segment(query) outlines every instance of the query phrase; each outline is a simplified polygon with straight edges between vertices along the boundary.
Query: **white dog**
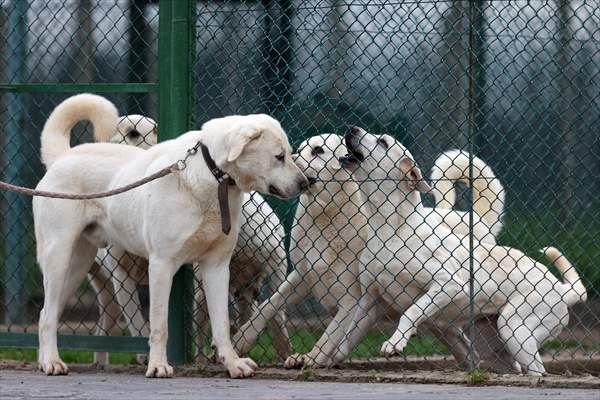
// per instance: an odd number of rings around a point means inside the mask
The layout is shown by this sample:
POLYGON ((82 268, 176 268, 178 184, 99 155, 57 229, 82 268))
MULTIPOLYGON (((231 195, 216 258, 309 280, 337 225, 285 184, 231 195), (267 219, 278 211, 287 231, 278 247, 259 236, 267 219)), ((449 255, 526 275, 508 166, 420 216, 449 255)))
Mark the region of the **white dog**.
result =
POLYGON ((476 242, 470 259, 469 237, 459 236, 440 223, 440 216, 422 207, 420 193, 430 191, 409 151, 389 135, 375 136, 357 127, 351 127, 344 138, 349 154, 339 160, 345 168, 350 171, 360 190, 368 217, 368 250, 361 253, 359 267, 361 290, 360 302, 341 347, 341 354, 347 353, 360 334, 374 322, 374 309, 381 300, 391 305, 397 304, 403 313, 393 336, 382 345, 381 353, 387 356, 400 352, 423 321, 434 320, 436 324, 463 326, 469 321, 470 299, 474 301, 474 315, 498 315, 497 330, 508 351, 523 370, 532 375, 540 375, 545 372, 538 349, 545 340, 556 336, 568 322, 568 307, 587 298, 586 291, 577 273, 562 254, 554 248, 545 249, 546 254, 562 273, 565 281, 561 282, 543 265, 515 249, 486 242, 476 242), (470 292, 470 260, 474 269, 473 292, 470 292))
MULTIPOLYGON (((237 240, 242 193, 254 190, 284 198, 296 196, 308 186, 308 181, 292 160, 289 142, 278 121, 266 115, 247 115, 214 119, 204 124, 201 131, 191 131, 175 139, 161 143, 147 150, 125 145, 106 143, 86 144, 70 148, 69 131, 47 122, 42 133, 42 160, 49 169, 38 185, 39 190, 81 193, 109 190, 131 183, 172 164, 186 156, 188 150, 201 143, 210 154, 206 157, 199 153, 189 158, 185 169, 118 196, 95 200, 81 201, 35 198, 33 204, 38 260, 44 276, 45 299, 39 325, 39 367, 48 374, 64 374, 69 370, 59 356, 57 346, 57 323, 66 302, 73 294, 91 267, 98 249, 110 244, 122 246, 128 252, 149 260, 148 276, 150 288, 150 348, 147 377, 171 377, 173 372, 166 355, 168 302, 173 276, 182 264, 198 262, 206 295, 217 354, 232 377, 250 376, 257 366, 251 359, 239 359, 230 342, 227 304, 228 300, 229 262, 237 240), (228 196, 232 228, 229 235, 224 233, 221 212, 217 198, 218 180, 207 164, 210 160, 236 183, 230 186, 228 196)), ((117 117, 116 108, 107 100, 104 111, 91 114, 96 141, 106 141, 113 135, 117 117)))
MULTIPOLYGON (((285 234, 278 217, 260 194, 244 194, 241 217, 241 229, 230 267, 232 279, 230 288, 236 307, 238 318, 234 318, 234 326, 238 327, 247 321, 262 285, 267 279, 272 292, 285 280, 287 262, 283 242, 285 234)), ((125 252, 118 246, 99 249, 94 265, 90 268, 89 278, 96 293, 99 309, 99 323, 95 334, 101 336, 119 332, 118 322, 123 314, 130 336, 148 336, 149 330, 141 312, 141 305, 137 288, 138 284, 148 284, 147 260, 125 252)), ((120 117, 110 142, 126 144, 144 149, 148 149, 157 143, 157 123, 152 119, 143 115, 132 114, 120 117)), ((91 119, 91 113, 104 112, 105 99, 96 96, 75 96, 61 103, 48 122, 61 132, 66 132, 77 122, 91 119)), ((285 313, 280 312, 271 325, 274 335, 274 345, 281 357, 288 355, 290 350, 285 313)), ((195 289, 197 296, 197 325, 203 330, 208 320, 202 288, 199 284, 195 289)), ((101 366, 109 363, 108 352, 95 352, 93 361, 101 366)), ((142 364, 147 361, 147 354, 138 354, 138 363, 142 364)))
MULTIPOLYGON (((279 309, 289 306, 311 295, 335 315, 314 347, 308 354, 294 354, 285 361, 284 367, 314 366, 319 367, 332 365, 334 351, 338 348, 360 297, 360 286, 358 280, 358 255, 366 247, 367 221, 361 208, 363 203, 356 183, 352 181, 347 171, 341 168, 338 158, 348 153, 339 135, 327 134, 310 138, 301 144, 296 161, 311 182, 310 190, 301 195, 292 230, 291 257, 295 270, 288 276, 287 280, 271 298, 264 302, 249 320, 234 337, 234 342, 240 352, 244 353, 250 350, 260 332, 279 309)), ((468 213, 451 210, 455 197, 452 183, 467 180, 469 158, 467 153, 450 151, 438 156, 432 174, 439 185, 435 193, 437 206, 448 207, 434 210, 443 218, 445 224, 460 234, 469 234, 468 213)), ((495 240, 495 236, 500 230, 504 199, 504 191, 501 184, 492 171, 483 161, 475 157, 473 201, 477 205, 474 223, 477 228, 474 232, 480 240, 495 240), (489 186, 492 190, 483 190, 489 186)), ((467 364, 468 342, 460 331, 451 327, 443 332, 437 329, 430 330, 454 353, 456 359, 463 364, 467 364)), ((406 298, 403 304, 407 308, 411 300, 406 298)))

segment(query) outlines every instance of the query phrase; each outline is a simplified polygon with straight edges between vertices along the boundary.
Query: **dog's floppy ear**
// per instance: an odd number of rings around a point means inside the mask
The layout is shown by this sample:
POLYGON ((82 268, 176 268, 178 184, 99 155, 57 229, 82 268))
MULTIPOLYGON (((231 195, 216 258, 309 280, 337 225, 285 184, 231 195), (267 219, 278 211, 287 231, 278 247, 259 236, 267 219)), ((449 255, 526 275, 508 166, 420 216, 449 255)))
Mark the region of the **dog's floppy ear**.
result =
POLYGON ((416 166, 415 161, 408 157, 406 157, 401 160, 399 165, 400 169, 404 174, 407 180, 408 187, 412 190, 417 190, 420 192, 425 193, 431 191, 432 189, 429 185, 424 179, 420 169, 416 166))
POLYGON ((262 130, 252 126, 247 125, 240 128, 237 134, 233 133, 230 137, 230 146, 227 158, 227 162, 232 162, 236 160, 242 153, 247 145, 254 140, 258 139, 262 134, 262 130))

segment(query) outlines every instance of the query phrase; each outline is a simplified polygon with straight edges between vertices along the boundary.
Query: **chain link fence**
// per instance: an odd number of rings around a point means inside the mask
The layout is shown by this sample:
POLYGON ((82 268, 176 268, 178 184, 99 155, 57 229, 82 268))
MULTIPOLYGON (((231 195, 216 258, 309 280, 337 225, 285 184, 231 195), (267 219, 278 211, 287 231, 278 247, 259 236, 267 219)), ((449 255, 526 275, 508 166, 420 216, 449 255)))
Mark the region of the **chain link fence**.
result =
MULTIPOLYGON (((298 162, 314 184, 300 199, 285 202, 253 193, 245 199, 242 228, 231 264, 230 313, 235 346, 262 364, 284 361, 286 367, 325 366, 345 360, 388 363, 393 358, 380 359, 382 344, 394 334, 401 316, 437 280, 432 277, 416 291, 416 278, 399 269, 389 253, 393 240, 409 228, 415 241, 425 226, 438 241, 451 232, 473 243, 467 247, 465 290, 480 285, 510 299, 515 314, 481 311, 498 300, 493 296, 487 303, 476 302, 476 293, 452 297, 450 308, 437 309, 402 349, 403 359, 441 368, 458 363, 465 368, 475 368, 479 360, 496 371, 514 371, 514 338, 518 339, 516 353, 530 352, 526 338, 535 338, 547 369, 591 371, 597 363, 600 339, 600 243, 599 236, 600 110, 600 12, 595 1, 322 1, 205 1, 196 3, 193 128, 211 118, 230 114, 269 113, 281 121, 299 155, 298 162), (395 197, 365 206, 365 180, 375 185, 374 194, 391 194, 407 181, 392 171, 386 171, 397 183, 377 176, 392 160, 394 170, 401 165, 393 139, 405 146, 434 191, 421 196, 430 219, 416 225, 410 211, 403 223, 394 222, 391 214, 405 211, 404 199, 395 197), (510 252, 503 256, 481 248, 480 242, 513 247, 544 264, 560 280, 564 256, 572 263, 587 291, 588 299, 569 308, 569 323, 563 318, 567 297, 556 300, 555 287, 545 288, 534 267, 516 281, 496 274, 526 259, 510 252), (368 163, 379 153, 376 146, 387 147, 386 156, 378 160, 379 169, 357 186, 354 175, 337 160, 349 154, 368 163), (359 133, 389 134, 368 152, 347 148, 348 123, 365 129, 359 133), (373 285, 377 286, 377 299, 353 337, 349 328, 373 285), (537 326, 552 332, 533 334, 527 317, 510 324, 511 317, 528 310, 538 314, 537 326), (555 246, 565 255, 549 263, 539 249, 555 246), (478 277, 478 263, 496 264, 485 280, 478 277), (380 269, 376 274, 359 262, 367 253, 380 269), (385 215, 391 231, 369 231, 385 215), (506 318, 511 333, 503 337, 496 327, 506 318), (515 305, 511 296, 522 289, 525 300, 515 305)), ((19 2, 0 0, 0 53, 10 55, 0 61, 0 82, 80 84, 152 83, 158 81, 159 3, 151 1, 93 1, 19 2)), ((145 260, 101 249, 90 278, 66 308, 61 334, 148 336, 145 260)), ((35 332, 43 292, 35 255, 29 200, 2 192, 2 266, 0 312, 4 322, 0 332, 35 332)), ((33 187, 45 171, 38 159, 39 134, 50 111, 68 95, 1 91, 0 124, 7 138, 0 153, 5 180, 33 187)), ((213 354, 200 281, 188 286, 186 351, 202 363, 213 354)), ((153 93, 122 93, 106 93, 123 113, 158 118, 157 96, 153 93)), ((133 116, 125 120, 125 142, 145 146, 154 142, 152 121, 133 116)), ((90 141, 89 128, 77 127, 80 142, 90 141)), ((435 260, 425 258, 420 266, 430 266, 435 260)), ((107 362, 106 355, 99 353, 96 361, 107 362)))
MULTIPOLYGON (((58 104, 74 93, 93 90, 99 91, 117 105, 118 110, 127 110, 128 114, 121 118, 112 140, 146 147, 156 142, 155 121, 144 116, 157 115, 157 98, 152 83, 158 80, 158 7, 147 1, 53 1, 48 2, 28 1, 0 1, 0 51, 5 55, 0 62, 0 125, 3 133, 0 160, 3 172, 3 180, 33 188, 46 171, 39 158, 40 134, 47 118, 58 104)), ((16 194, 2 192, 1 196, 2 228, 0 275, 0 315, 5 342, 25 347, 32 346, 31 335, 37 333, 37 323, 43 303, 42 275, 36 263, 33 224, 30 199, 16 194), (12 337, 5 334, 21 334, 12 337)), ((121 312, 115 300, 125 292, 115 293, 110 282, 110 269, 115 261, 109 251, 101 250, 87 282, 79 289, 77 297, 69 300, 59 330, 62 335, 122 334, 126 325, 119 325, 121 312)), ((93 141, 91 124, 83 121, 73 127, 72 145, 93 141)), ((79 347, 88 348, 84 337, 79 347)), ((67 340, 63 344, 73 346, 74 342, 67 340)))

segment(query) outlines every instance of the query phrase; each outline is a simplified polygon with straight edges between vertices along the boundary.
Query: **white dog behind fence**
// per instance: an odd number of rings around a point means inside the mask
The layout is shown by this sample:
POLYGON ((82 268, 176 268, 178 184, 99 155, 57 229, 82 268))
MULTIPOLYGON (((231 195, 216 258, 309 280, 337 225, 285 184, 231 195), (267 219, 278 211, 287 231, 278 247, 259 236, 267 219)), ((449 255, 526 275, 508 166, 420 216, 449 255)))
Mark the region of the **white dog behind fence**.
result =
MULTIPOLYGON (((241 217, 241 226, 236 247, 230 264, 231 276, 230 290, 236 314, 232 321, 233 326, 237 328, 247 321, 263 284, 267 281, 272 293, 285 280, 287 264, 284 242, 285 232, 276 214, 259 193, 244 194, 241 217)), ((137 285, 148 284, 147 260, 124 251, 118 246, 109 246, 99 250, 88 277, 96 293, 99 311, 99 320, 95 335, 101 336, 122 333, 118 322, 123 316, 129 334, 133 336, 148 336, 149 328, 143 316, 137 285)), ((157 143, 157 126, 154 120, 145 116, 135 114, 121 117, 110 142, 126 144, 144 149, 148 149, 157 143)), ((102 110, 103 101, 92 96, 64 103, 59 110, 52 115, 52 125, 66 131, 74 119, 89 120, 92 116, 85 114, 76 115, 83 102, 90 102, 90 106, 83 110, 102 110)), ((197 349, 201 350, 208 321, 208 312, 205 305, 204 291, 196 279, 195 292, 194 324, 197 328, 197 349)), ((281 358, 290 354, 290 348, 285 314, 282 310, 272 321, 270 326, 274 334, 273 345, 281 358)), ((95 352, 93 361, 101 366, 109 363, 108 352, 95 352)), ((138 354, 138 363, 147 362, 147 354, 138 354)), ((196 356, 202 359, 200 350, 196 356)))
MULTIPOLYGON (((362 207, 363 203, 357 184, 352 181, 347 171, 341 168, 338 158, 346 155, 347 151, 339 135, 325 134, 308 139, 300 145, 297 162, 311 182, 310 190, 301 195, 292 230, 291 260, 295 268, 286 281, 271 298, 265 301, 234 337, 234 342, 241 353, 246 353, 256 341, 261 331, 278 310, 288 307, 311 295, 335 315, 309 354, 294 354, 287 359, 284 365, 288 368, 303 366, 328 366, 334 363, 334 354, 338 349, 357 306, 360 295, 360 287, 358 279, 358 257, 366 245, 368 222, 362 207)), ((455 198, 453 184, 457 182, 468 183, 469 156, 466 152, 448 151, 439 156, 432 171, 432 179, 435 185, 436 208, 427 211, 438 216, 437 224, 443 224, 461 235, 469 235, 469 213, 452 210, 455 198)), ((504 189, 490 168, 481 160, 474 157, 473 203, 475 212, 473 224, 475 238, 493 242, 502 225, 504 189)), ((431 327, 430 332, 441 340, 452 352, 457 360, 464 365, 468 364, 469 342, 461 330, 450 325, 441 330, 431 327)), ((402 295, 391 308, 402 311, 410 305, 412 298, 402 295)), ((349 355, 337 352, 337 362, 349 355)))
MULTIPOLYGON (((72 296, 92 265, 98 249, 116 243, 125 250, 149 260, 150 308, 150 352, 146 377, 170 377, 173 373, 166 356, 168 303, 173 276, 182 264, 199 262, 217 355, 233 377, 250 376, 258 366, 251 360, 239 358, 231 345, 229 334, 228 302, 229 262, 237 240, 243 192, 258 191, 286 198, 300 194, 308 185, 307 179, 291 159, 291 147, 279 122, 266 115, 230 116, 204 123, 201 131, 192 131, 146 150, 124 145, 105 143, 91 143, 70 148, 70 126, 65 131, 50 118, 42 133, 42 160, 49 169, 38 185, 38 190, 84 193, 103 191, 128 184, 171 165, 184 157, 190 148, 204 146, 202 154, 187 158, 185 169, 118 196, 78 202, 35 197, 33 204, 38 259, 44 278, 44 307, 40 313, 38 357, 40 368, 48 374, 65 374, 69 370, 58 355, 57 340, 58 320, 68 299, 72 296), (226 200, 230 209, 231 232, 228 236, 222 206, 217 200, 218 187, 228 188, 217 180, 214 169, 208 167, 209 161, 234 180, 226 200)), ((113 135, 117 117, 116 109, 106 100, 106 112, 90 112, 97 141, 106 141, 113 135)), ((78 101, 76 96, 66 101, 78 101)), ((77 116, 86 111, 78 109, 77 116)), ((82 103, 81 108, 90 106, 82 103)))
POLYGON ((399 307, 402 313, 395 333, 382 345, 381 353, 387 356, 402 352, 408 341, 423 322, 434 320, 439 326, 450 325, 463 326, 468 323, 471 294, 469 287, 469 261, 473 261, 474 274, 473 289, 474 311, 476 315, 498 315, 497 330, 507 349, 523 372, 533 375, 542 375, 545 371, 538 349, 545 341, 558 335, 568 321, 568 307, 587 298, 586 290, 576 271, 559 251, 553 248, 544 249, 549 260, 554 262, 563 275, 564 282, 559 281, 546 267, 516 249, 481 241, 470 251, 468 237, 458 235, 440 223, 440 217, 422 207, 420 193, 430 190, 410 152, 393 138, 387 135, 375 136, 357 127, 351 127, 344 138, 349 154, 339 159, 344 168, 350 171, 364 199, 369 222, 368 249, 361 253, 358 271, 361 290, 360 300, 341 346, 338 359, 342 359, 375 321, 377 304, 381 302, 396 305, 405 297, 408 306, 399 307))

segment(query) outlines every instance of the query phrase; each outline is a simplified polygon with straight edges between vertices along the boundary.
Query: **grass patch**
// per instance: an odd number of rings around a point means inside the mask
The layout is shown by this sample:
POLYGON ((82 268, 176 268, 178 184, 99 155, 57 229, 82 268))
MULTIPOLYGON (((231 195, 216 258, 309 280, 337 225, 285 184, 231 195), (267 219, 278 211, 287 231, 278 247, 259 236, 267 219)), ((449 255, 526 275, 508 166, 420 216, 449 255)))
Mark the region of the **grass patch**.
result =
MULTIPOLYGON (((446 355, 450 353, 439 341, 432 337, 426 336, 421 337, 415 337, 410 339, 403 353, 404 355, 419 356, 446 355)), ((379 351, 383 343, 390 336, 383 332, 372 331, 368 333, 364 339, 349 356, 354 359, 363 359, 376 357, 380 356, 379 351)), ((264 331, 260 336, 257 343, 250 352, 250 357, 260 363, 274 363, 278 361, 277 353, 272 345, 271 335, 264 331)), ((311 331, 304 329, 300 329, 290 331, 293 352, 304 353, 310 352, 323 332, 320 331, 311 331)))
POLYGON ((468 375, 468 383, 471 385, 477 385, 482 383, 488 380, 489 376, 488 375, 485 371, 477 370, 470 371, 468 375))
MULTIPOLYGON (((37 361, 37 349, 20 349, 0 348, 0 359, 7 360, 26 361, 33 362, 37 361)), ((59 353, 62 360, 68 364, 91 364, 93 361, 93 352, 66 350, 61 350, 59 353)), ((110 353, 109 359, 111 364, 129 365, 133 364, 137 364, 136 355, 131 353, 110 353)))
MULTIPOLYGON (((403 353, 407 356, 421 356, 448 355, 450 351, 435 338, 429 336, 411 337, 403 353)), ((351 359, 366 359, 380 356, 379 351, 382 344, 389 337, 385 333, 371 331, 350 355, 351 359)), ((259 363, 268 364, 278 363, 279 359, 273 346, 270 333, 265 332, 260 335, 258 342, 251 351, 249 356, 259 363)), ((291 331, 291 340, 294 352, 307 353, 313 348, 322 332, 312 332, 305 329, 291 331)), ((581 349, 587 351, 600 351, 600 346, 583 343, 573 339, 567 340, 554 339, 545 343, 539 350, 543 353, 569 349, 581 349)), ((0 359, 33 362, 37 362, 37 349, 22 349, 0 348, 0 359)), ((75 364, 91 364, 93 360, 93 352, 69 350, 61 350, 60 355, 64 362, 75 364)), ((110 353, 110 363, 117 365, 133 365, 137 364, 135 353, 110 353)), ((205 346, 205 354, 210 357, 212 353, 210 346, 205 346)))
POLYGON ((581 342, 577 340, 573 339, 562 340, 560 339, 554 339, 544 343, 540 349, 540 353, 552 352, 569 349, 577 349, 587 351, 596 351, 600 350, 600 345, 597 345, 589 343, 581 342))

